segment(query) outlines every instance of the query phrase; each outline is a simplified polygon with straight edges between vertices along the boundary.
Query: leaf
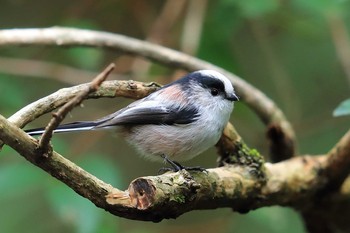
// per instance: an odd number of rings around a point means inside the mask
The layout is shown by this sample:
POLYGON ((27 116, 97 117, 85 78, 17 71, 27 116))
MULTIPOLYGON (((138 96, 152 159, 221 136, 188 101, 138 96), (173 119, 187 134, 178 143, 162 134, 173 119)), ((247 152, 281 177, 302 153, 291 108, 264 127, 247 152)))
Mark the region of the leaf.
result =
POLYGON ((350 98, 346 100, 340 103, 340 104, 333 112, 333 116, 335 117, 347 115, 350 115, 350 98))

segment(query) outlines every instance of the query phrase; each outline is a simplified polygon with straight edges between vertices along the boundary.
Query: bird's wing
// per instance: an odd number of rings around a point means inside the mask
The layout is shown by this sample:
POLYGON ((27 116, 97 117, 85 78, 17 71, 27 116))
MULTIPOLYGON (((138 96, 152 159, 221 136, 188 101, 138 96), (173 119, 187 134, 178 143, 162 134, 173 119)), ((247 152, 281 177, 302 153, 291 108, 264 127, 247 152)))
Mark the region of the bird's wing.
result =
MULTIPOLYGON (((143 100, 141 101, 137 101, 122 109, 114 113, 95 121, 86 121, 74 122, 58 126, 54 131, 56 133, 78 131, 83 131, 97 129, 107 128, 120 125, 129 125, 162 124, 170 125, 177 124, 188 124, 195 121, 199 115, 197 109, 185 107, 180 108, 170 108, 155 101, 143 100)), ((33 136, 42 134, 45 130, 45 128, 37 128, 35 129, 25 130, 28 134, 33 136)))
POLYGON ((112 114, 100 120, 101 123, 95 126, 94 128, 98 128, 107 127, 118 125, 133 125, 156 124, 165 124, 169 125, 176 124, 187 124, 195 121, 198 116, 198 110, 195 108, 181 107, 183 108, 171 108, 168 106, 155 101, 143 101, 131 105, 112 114))

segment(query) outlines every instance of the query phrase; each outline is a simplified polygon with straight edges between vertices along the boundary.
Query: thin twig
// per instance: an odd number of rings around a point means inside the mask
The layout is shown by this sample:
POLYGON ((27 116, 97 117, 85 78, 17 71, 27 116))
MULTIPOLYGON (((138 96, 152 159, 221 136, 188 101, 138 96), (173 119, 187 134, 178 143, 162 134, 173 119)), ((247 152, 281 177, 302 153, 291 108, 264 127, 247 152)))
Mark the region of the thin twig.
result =
POLYGON ((115 67, 115 64, 111 64, 103 71, 89 84, 87 88, 73 98, 64 105, 55 113, 53 113, 53 116, 50 121, 46 127, 44 132, 39 142, 39 148, 43 154, 43 155, 47 155, 49 151, 50 147, 50 141, 52 137, 54 129, 56 129, 68 113, 76 106, 80 104, 86 98, 88 94, 97 90, 104 80, 105 80, 115 67))

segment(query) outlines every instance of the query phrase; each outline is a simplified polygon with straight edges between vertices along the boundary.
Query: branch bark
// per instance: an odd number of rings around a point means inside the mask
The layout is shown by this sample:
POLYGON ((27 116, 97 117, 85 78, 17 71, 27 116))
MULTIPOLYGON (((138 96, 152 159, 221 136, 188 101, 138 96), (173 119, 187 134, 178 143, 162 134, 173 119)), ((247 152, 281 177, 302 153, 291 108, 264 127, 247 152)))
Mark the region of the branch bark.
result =
MULTIPOLYGON (((291 157, 295 154, 295 137, 293 129, 281 110, 277 107, 275 103, 259 90, 237 76, 221 68, 196 58, 167 48, 121 35, 109 33, 78 29, 55 27, 52 28, 38 29, 20 29, 0 30, 0 46, 19 45, 60 46, 82 46, 99 47, 121 51, 130 54, 144 57, 171 67, 176 67, 191 71, 202 69, 212 69, 217 70, 227 76, 234 84, 241 99, 247 103, 256 113, 268 127, 268 129, 277 128, 283 140, 276 141, 274 137, 270 137, 271 147, 270 151, 273 153, 284 151, 283 159, 291 157)), ((272 134, 267 133, 268 137, 272 134)))
MULTIPOLYGON (((11 116, 8 120, 16 125, 21 128, 30 122, 42 115, 50 112, 66 103, 83 90, 89 86, 89 83, 79 85, 75 86, 61 89, 26 106, 11 116)), ((113 81, 106 81, 102 83, 100 87, 96 92, 91 93, 86 97, 89 99, 108 97, 106 98, 125 97, 135 99, 139 99, 144 97, 155 91, 160 88, 160 85, 154 82, 148 83, 139 82, 131 80, 127 81, 119 81, 115 80, 113 81)))
MULTIPOLYGON (((24 107, 7 119, 22 129, 26 124, 27 124, 35 119, 60 107, 69 101, 73 98, 79 93, 89 87, 89 83, 85 83, 87 84, 83 84, 71 87, 61 89, 24 107)), ((161 86, 158 84, 153 82, 149 83, 144 83, 130 80, 128 81, 116 81, 105 81, 96 92, 90 93, 86 98, 98 98, 105 97, 112 98, 120 96, 129 98, 138 99, 142 98, 157 90, 161 86)), ((0 138, 0 150, 3 145, 0 138)))
MULTIPOLYGON (((219 168, 208 169, 208 173, 194 173, 190 174, 186 172, 165 174, 160 176, 141 177, 134 180, 125 191, 107 184, 93 176, 55 152, 50 157, 43 157, 39 151, 37 142, 0 115, 0 139, 13 148, 29 161, 39 167, 66 184, 79 194, 87 198, 97 206, 121 217, 149 221, 159 221, 165 218, 174 218, 189 211, 197 209, 209 209, 223 207, 228 207, 243 213, 260 207, 274 205, 291 206, 305 213, 314 208, 316 197, 325 197, 321 191, 329 184, 330 180, 328 176, 321 176, 326 169, 347 168, 346 164, 342 168, 340 160, 349 158, 349 133, 345 135, 333 150, 327 156, 309 157, 311 156, 298 157, 274 164, 267 163, 260 167, 251 166, 246 164, 227 165, 219 168)), ((27 106, 10 118, 18 124, 24 124, 55 107, 62 105, 82 90, 86 88, 88 84, 62 89, 53 94, 27 106)), ((139 98, 160 87, 152 83, 148 84, 132 81, 105 81, 96 93, 91 93, 88 98, 124 96, 130 96, 139 98)), ((231 145, 241 141, 241 137, 228 127, 222 136, 223 151, 231 152, 231 145)), ((349 191, 332 193, 336 197, 323 204, 331 207, 335 210, 342 205, 349 205, 349 191)))
POLYGON ((265 176, 255 176, 254 168, 247 166, 231 165, 212 169, 208 169, 208 173, 200 172, 190 174, 186 171, 138 178, 132 181, 128 189, 123 191, 103 182, 85 171, 56 152, 52 152, 52 156, 44 157, 38 153, 38 142, 0 115, 0 138, 30 162, 39 167, 66 184, 79 194, 93 202, 97 206, 106 210, 116 215, 131 219, 150 221, 159 221, 165 218, 175 218, 188 211, 198 209, 210 209, 222 207, 229 207, 243 213, 264 206, 278 205, 291 206, 298 208, 305 208, 305 199, 309 199, 324 183, 322 179, 316 179, 318 170, 322 168, 321 163, 325 157, 299 157, 275 164, 265 164, 265 176))

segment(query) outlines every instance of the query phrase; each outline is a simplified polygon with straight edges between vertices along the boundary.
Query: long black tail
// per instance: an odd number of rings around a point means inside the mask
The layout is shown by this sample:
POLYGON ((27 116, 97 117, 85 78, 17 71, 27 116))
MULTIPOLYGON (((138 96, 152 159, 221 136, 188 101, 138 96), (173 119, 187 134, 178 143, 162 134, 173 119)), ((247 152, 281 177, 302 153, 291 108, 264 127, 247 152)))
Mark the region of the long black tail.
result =
MULTIPOLYGON (((77 131, 84 131, 91 130, 96 126, 102 122, 96 121, 80 121, 78 122, 74 122, 66 124, 60 125, 54 130, 54 133, 68 132, 77 131)), ((45 130, 45 128, 34 128, 36 129, 25 130, 25 132, 32 136, 39 135, 43 134, 43 133, 45 130)))

